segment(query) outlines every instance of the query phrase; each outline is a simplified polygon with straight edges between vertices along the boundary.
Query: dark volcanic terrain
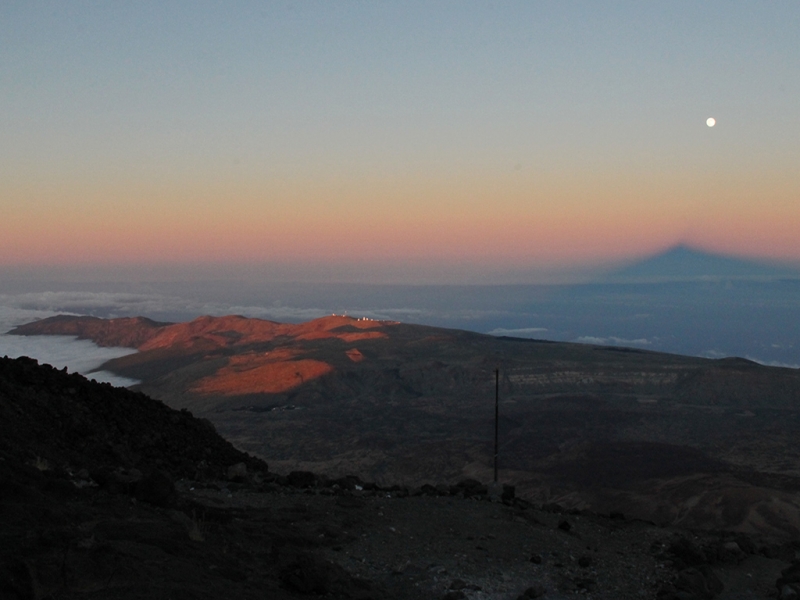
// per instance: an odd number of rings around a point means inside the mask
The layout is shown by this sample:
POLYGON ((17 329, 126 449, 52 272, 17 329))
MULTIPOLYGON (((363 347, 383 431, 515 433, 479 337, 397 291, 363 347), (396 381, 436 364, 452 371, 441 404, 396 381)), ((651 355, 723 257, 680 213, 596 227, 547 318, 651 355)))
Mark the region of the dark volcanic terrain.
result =
POLYGON ((538 504, 556 503, 570 509, 617 512, 663 524, 796 538, 800 533, 800 378, 797 370, 765 367, 742 359, 710 360, 621 348, 492 337, 463 331, 334 316, 295 325, 238 317, 200 318, 188 323, 164 324, 142 319, 100 319, 89 317, 54 317, 19 327, 13 333, 25 335, 75 335, 105 346, 132 346, 140 352, 110 361, 101 368, 142 381, 138 389, 172 407, 188 409, 212 422, 220 433, 240 449, 263 458, 279 471, 306 470, 337 478, 352 473, 382 485, 453 484, 465 478, 491 480, 494 403, 494 368, 500 368, 500 480, 516 486, 517 496, 538 504))
POLYGON ((263 461, 241 453, 216 434, 212 426, 184 411, 176 411, 142 394, 89 381, 26 358, 0 360, 0 597, 4 600, 77 599, 283 599, 317 597, 335 599, 504 600, 582 597, 599 599, 726 600, 792 596, 800 586, 799 542, 734 532, 687 531, 629 519, 619 514, 607 516, 550 505, 537 506, 514 497, 513 489, 505 485, 500 494, 472 479, 450 486, 379 486, 352 476, 336 479, 308 472, 274 475, 263 461))

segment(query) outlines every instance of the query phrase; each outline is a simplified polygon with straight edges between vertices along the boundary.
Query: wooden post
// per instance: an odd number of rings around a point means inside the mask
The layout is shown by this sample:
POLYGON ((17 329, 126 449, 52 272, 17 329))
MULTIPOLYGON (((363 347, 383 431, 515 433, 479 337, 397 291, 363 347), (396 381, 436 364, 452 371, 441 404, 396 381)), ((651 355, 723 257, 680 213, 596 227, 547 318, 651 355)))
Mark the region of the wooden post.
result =
POLYGON ((498 483, 498 432, 499 410, 499 368, 495 368, 495 425, 494 448, 494 483, 498 483))

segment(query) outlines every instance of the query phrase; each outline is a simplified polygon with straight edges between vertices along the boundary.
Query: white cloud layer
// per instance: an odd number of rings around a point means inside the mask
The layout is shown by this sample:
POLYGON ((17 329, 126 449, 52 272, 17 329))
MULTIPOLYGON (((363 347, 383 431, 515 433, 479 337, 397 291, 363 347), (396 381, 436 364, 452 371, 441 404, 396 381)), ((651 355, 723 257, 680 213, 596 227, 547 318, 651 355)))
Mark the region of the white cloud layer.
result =
MULTIPOLYGON (((340 287, 334 287, 332 291, 313 289, 280 296, 284 301, 277 301, 269 289, 239 296, 236 301, 225 302, 223 297, 212 300, 193 297, 195 290, 158 292, 149 290, 129 292, 89 291, 53 291, 0 294, 0 355, 17 356, 26 355, 46 363, 118 385, 131 385, 136 382, 96 371, 106 360, 133 352, 129 349, 98 348, 90 342, 52 336, 28 337, 2 335, 14 326, 57 314, 89 314, 102 317, 145 316, 159 320, 188 320, 201 315, 219 316, 233 314, 284 322, 301 322, 334 313, 368 318, 455 327, 483 331, 496 324, 520 322, 520 316, 536 323, 538 315, 527 310, 524 314, 509 310, 496 310, 482 295, 478 300, 481 307, 468 307, 455 296, 455 302, 444 302, 437 296, 417 296, 402 288, 390 294, 376 294, 375 299, 352 290, 342 295, 340 287)), ((763 359, 751 358, 759 350, 741 348, 734 352, 721 352, 717 349, 702 351, 695 347, 664 347, 664 337, 581 336, 576 339, 548 323, 548 327, 496 327, 487 332, 491 335, 550 339, 600 345, 643 347, 715 358, 734 355, 745 356, 764 365, 799 369, 795 356, 788 352, 763 359)), ((772 344, 772 348, 780 350, 785 346, 772 344)))
POLYGON ((41 292, 12 295, 0 295, 0 306, 27 311, 32 316, 28 321, 42 317, 34 315, 45 313, 49 316, 64 313, 101 315, 106 317, 168 314, 205 315, 217 316, 235 314, 251 317, 281 320, 307 320, 330 314, 326 310, 315 308, 298 308, 280 305, 266 306, 243 306, 221 303, 196 301, 175 296, 159 294, 144 294, 109 292, 41 292))
MULTIPOLYGON (((51 291, 19 294, 0 294, 0 356, 16 357, 27 356, 60 369, 66 367, 71 372, 78 372, 90 378, 120 386, 135 385, 138 381, 118 376, 109 372, 96 370, 108 360, 133 353, 131 348, 101 348, 89 341, 67 336, 21 336, 7 335, 8 331, 19 325, 58 314, 93 315, 107 317, 143 315, 158 319, 160 315, 181 315, 185 320, 201 315, 218 316, 236 314, 248 317, 280 321, 305 321, 321 317, 332 313, 341 314, 348 311, 317 308, 304 308, 275 304, 267 306, 253 306, 199 301, 163 294, 100 292, 51 291)), ((354 316, 378 319, 408 321, 423 320, 432 313, 424 308, 389 308, 374 310, 361 310, 349 313, 354 316)), ((480 316, 467 314, 465 318, 480 316)))
MULTIPOLYGON (((181 320, 187 320, 202 315, 220 316, 234 314, 248 317, 280 321, 301 322, 332 314, 348 314, 355 317, 365 317, 382 320, 397 320, 407 322, 423 322, 432 318, 471 321, 508 316, 506 311, 473 309, 437 309, 408 307, 357 308, 336 306, 298 307, 276 302, 265 305, 256 305, 194 300, 173 295, 153 293, 90 292, 56 291, 16 294, 0 294, 0 306, 26 311, 29 316, 16 324, 56 314, 88 314, 110 318, 121 316, 147 316, 151 318, 173 318, 159 315, 175 315, 181 320)), ((5 327, 0 315, 0 331, 7 331, 10 327, 5 327)))
POLYGON ((519 337, 534 337, 538 334, 548 331, 548 328, 536 327, 531 327, 527 328, 508 329, 504 328, 496 328, 488 332, 489 335, 519 337))
POLYGON ((118 376, 107 371, 95 371, 108 360, 134 353, 131 348, 102 348, 87 340, 79 340, 70 336, 22 336, 6 335, 7 331, 18 325, 55 315, 54 311, 27 309, 23 309, 0 305, 0 355, 12 358, 27 356, 60 369, 66 367, 69 372, 78 372, 92 379, 110 383, 115 386, 128 387, 139 381, 118 376))
POLYGON ((628 339, 611 336, 607 337, 581 336, 574 341, 578 343, 601 345, 618 345, 622 346, 633 345, 639 345, 644 346, 653 344, 647 338, 628 339))

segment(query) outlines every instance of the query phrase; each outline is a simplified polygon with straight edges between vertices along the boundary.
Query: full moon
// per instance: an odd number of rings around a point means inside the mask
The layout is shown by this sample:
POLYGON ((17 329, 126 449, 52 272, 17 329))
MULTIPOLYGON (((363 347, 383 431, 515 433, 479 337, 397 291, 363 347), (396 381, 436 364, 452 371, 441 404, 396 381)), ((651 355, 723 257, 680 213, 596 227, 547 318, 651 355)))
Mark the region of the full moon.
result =
POLYGON ((709 117, 706 122, 707 126, 710 127, 714 127, 716 123, 716 121, 713 117, 709 117))

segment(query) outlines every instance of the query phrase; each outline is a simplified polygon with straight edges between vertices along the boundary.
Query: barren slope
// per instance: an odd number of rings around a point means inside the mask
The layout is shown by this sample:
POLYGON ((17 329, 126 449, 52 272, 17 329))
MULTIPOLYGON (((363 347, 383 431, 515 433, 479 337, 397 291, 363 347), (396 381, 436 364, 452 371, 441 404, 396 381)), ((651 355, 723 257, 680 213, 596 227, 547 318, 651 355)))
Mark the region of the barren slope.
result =
MULTIPOLYGON (((491 477, 494 404, 494 368, 501 372, 500 476, 527 499, 606 511, 617 510, 659 522, 800 535, 800 450, 792 441, 800 438, 800 374, 795 370, 764 367, 742 359, 710 360, 626 349, 494 337, 461 331, 331 316, 295 326, 238 317, 204 317, 186 324, 144 325, 140 334, 126 333, 141 352, 107 362, 102 368, 143 381, 139 388, 177 408, 187 408, 211 420, 229 440, 284 470, 309 469, 335 476, 353 473, 381 482, 451 483, 468 476, 487 481, 491 477)), ((81 330, 80 321, 61 318, 36 322, 18 329, 16 334, 75 333, 108 343, 110 333, 131 325, 132 319, 81 330)))

